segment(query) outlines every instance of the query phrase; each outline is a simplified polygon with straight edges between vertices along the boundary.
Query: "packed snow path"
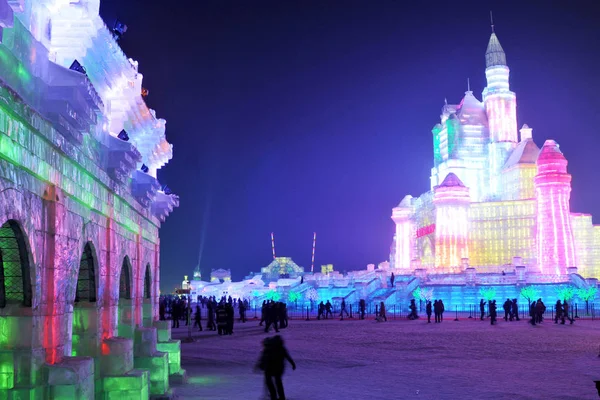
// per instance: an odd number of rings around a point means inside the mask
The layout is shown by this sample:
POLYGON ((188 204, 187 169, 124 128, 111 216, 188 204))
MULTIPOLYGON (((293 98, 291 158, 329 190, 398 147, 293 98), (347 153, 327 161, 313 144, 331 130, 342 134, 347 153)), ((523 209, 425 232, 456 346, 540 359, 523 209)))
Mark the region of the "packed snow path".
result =
MULTIPOLYGON (((415 321, 398 320, 380 323, 370 320, 333 320, 290 321, 289 327, 280 331, 292 356, 298 365, 295 372, 288 365, 284 377, 286 396, 289 400, 387 399, 599 399, 594 382, 600 379, 600 321, 578 321, 573 325, 556 325, 550 319, 535 327, 522 320, 518 323, 499 320, 497 326, 491 326, 489 320, 465 319, 456 322, 446 317, 442 324, 428 323, 422 319, 415 321)), ((261 341, 267 335, 254 319, 244 324, 236 322, 233 336, 219 336, 214 332, 194 332, 195 343, 182 343, 182 367, 188 371, 189 384, 173 388, 178 398, 212 400, 265 399, 262 374, 252 371, 261 350, 261 341)), ((176 340, 187 337, 187 326, 172 330, 176 340)))

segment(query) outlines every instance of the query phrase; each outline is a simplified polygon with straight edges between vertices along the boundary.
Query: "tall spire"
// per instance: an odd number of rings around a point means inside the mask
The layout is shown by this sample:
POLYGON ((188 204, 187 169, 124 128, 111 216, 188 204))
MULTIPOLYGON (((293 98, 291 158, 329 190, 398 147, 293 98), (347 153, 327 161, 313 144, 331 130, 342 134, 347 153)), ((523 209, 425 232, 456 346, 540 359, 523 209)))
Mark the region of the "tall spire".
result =
POLYGON ((492 13, 490 10, 490 19, 492 32, 490 38, 485 55, 486 59, 486 68, 499 65, 503 66, 507 66, 506 60, 506 56, 502 47, 495 33, 492 13))
POLYGON ((492 32, 487 48, 485 56, 486 60, 486 68, 494 66, 506 66, 506 56, 502 47, 495 33, 492 32))

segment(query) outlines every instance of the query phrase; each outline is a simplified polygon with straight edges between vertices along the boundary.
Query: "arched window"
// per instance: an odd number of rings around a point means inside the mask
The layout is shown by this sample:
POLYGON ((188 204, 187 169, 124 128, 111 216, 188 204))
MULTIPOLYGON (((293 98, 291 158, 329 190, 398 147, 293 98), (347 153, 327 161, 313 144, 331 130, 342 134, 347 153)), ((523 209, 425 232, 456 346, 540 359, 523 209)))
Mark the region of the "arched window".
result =
POLYGON ((151 281, 150 268, 150 264, 147 264, 145 273, 144 284, 144 298, 149 299, 151 298, 151 281))
POLYGON ((8 302, 22 303, 24 306, 31 307, 32 299, 32 294, 30 274, 29 256, 25 238, 19 224, 13 220, 9 220, 0 227, 0 308, 5 307, 8 302))
POLYGON ((75 299, 75 302, 83 301, 96 302, 95 265, 94 251, 91 243, 89 241, 85 246, 80 262, 77 284, 75 299))
POLYGON ((131 264, 127 255, 123 261, 122 267, 120 275, 119 298, 124 299, 131 299, 131 287, 130 272, 131 264))

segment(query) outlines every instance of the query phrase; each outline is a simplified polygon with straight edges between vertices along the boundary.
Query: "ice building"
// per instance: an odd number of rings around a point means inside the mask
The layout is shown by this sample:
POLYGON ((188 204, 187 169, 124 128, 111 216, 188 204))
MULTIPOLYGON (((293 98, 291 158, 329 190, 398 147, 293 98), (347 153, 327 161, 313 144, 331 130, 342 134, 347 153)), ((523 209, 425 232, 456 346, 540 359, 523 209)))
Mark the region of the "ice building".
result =
POLYGON ((567 170, 567 160, 554 140, 546 140, 540 149, 535 143, 531 128, 526 125, 517 130, 516 94, 510 90, 507 58, 496 34, 492 32, 485 55, 487 85, 483 91, 481 101, 469 90, 458 105, 444 104, 439 123, 433 127, 433 164, 430 190, 418 197, 407 196, 391 211, 395 229, 390 258, 391 267, 407 273, 418 270, 431 274, 464 272, 468 267, 484 273, 514 272, 516 267, 526 267, 527 271, 549 276, 564 276, 575 271, 586 277, 600 277, 600 227, 592 225, 592 215, 573 213, 570 208, 571 176, 567 170))
POLYGON ((156 180, 156 172, 172 158, 172 147, 165 138, 165 124, 143 100, 142 76, 136 62, 126 57, 116 41, 126 28, 120 23, 108 28, 99 16, 99 0, 0 0, 0 399, 74 399, 117 398, 143 399, 169 394, 169 378, 181 378, 179 342, 170 339, 170 326, 158 320, 159 266, 159 227, 180 200, 156 180))

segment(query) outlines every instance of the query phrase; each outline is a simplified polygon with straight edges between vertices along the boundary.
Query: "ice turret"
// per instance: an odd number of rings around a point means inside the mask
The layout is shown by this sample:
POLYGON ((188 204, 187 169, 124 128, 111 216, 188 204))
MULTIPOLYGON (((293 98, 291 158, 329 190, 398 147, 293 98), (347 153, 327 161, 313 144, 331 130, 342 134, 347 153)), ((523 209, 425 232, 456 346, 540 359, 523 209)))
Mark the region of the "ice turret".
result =
POLYGON ((537 174, 534 180, 537 204, 537 232, 536 236, 538 265, 542 273, 549 274, 566 274, 569 267, 576 267, 575 249, 569 202, 571 189, 571 175, 567 173, 567 161, 554 140, 547 140, 541 150, 537 160, 537 174))
POLYGON ((412 201, 413 197, 408 194, 392 212, 392 219, 396 225, 395 232, 394 245, 392 249, 392 255, 391 259, 393 264, 393 268, 409 269, 413 258, 414 240, 413 223, 411 219, 413 211, 412 201))
POLYGON ((434 202, 436 209, 435 250, 435 267, 440 268, 444 267, 457 268, 461 265, 463 259, 468 258, 468 214, 470 203, 469 189, 462 182, 454 173, 449 173, 441 184, 434 188, 434 202))
POLYGON ((510 71, 506 63, 506 56, 495 33, 492 32, 485 55, 486 61, 486 75, 487 85, 483 92, 483 100, 488 118, 489 134, 490 143, 488 148, 489 162, 488 168, 489 184, 489 192, 488 196, 489 200, 499 199, 501 190, 499 177, 503 166, 507 160, 509 155, 518 142, 518 138, 516 114, 516 94, 510 91, 509 80, 510 71))

